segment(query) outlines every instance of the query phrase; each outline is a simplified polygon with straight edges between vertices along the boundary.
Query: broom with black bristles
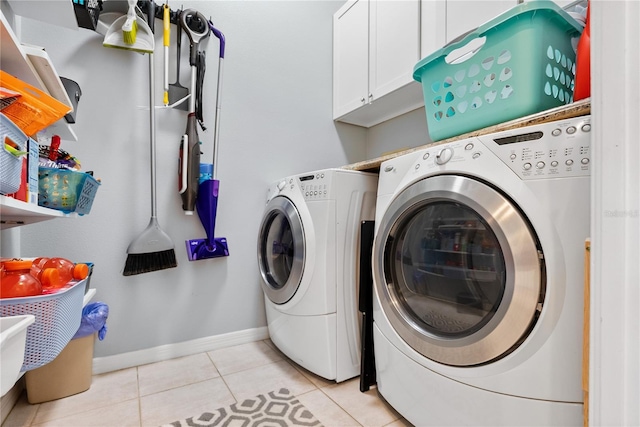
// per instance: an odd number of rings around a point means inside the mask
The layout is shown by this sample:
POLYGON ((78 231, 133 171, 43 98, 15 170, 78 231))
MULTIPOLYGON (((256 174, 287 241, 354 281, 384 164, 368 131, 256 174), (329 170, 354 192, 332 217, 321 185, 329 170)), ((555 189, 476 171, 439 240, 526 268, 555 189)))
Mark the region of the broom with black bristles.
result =
MULTIPOLYGON (((127 250, 128 255, 123 274, 127 276, 177 267, 177 263, 174 248, 174 244, 170 238, 160 227, 157 220, 156 189, 156 140, 155 117, 155 98, 154 94, 155 78, 153 54, 149 52, 149 78, 150 92, 149 96, 150 118, 150 136, 151 200, 151 218, 148 227, 134 240, 130 244, 127 250)), ((153 34, 154 8, 154 2, 150 0, 148 8, 149 26, 153 34)))

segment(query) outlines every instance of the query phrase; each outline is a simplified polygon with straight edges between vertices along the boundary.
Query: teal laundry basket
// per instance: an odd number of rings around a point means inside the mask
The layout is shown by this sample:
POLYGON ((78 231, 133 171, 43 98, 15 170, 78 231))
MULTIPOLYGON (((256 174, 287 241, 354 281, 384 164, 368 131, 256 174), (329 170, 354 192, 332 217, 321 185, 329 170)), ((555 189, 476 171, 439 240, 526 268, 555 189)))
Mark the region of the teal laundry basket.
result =
POLYGON ((538 0, 520 4, 457 39, 420 61, 414 68, 413 78, 422 84, 429 135, 433 141, 437 141, 573 102, 573 93, 575 70, 575 48, 582 31, 582 26, 551 0, 538 0))

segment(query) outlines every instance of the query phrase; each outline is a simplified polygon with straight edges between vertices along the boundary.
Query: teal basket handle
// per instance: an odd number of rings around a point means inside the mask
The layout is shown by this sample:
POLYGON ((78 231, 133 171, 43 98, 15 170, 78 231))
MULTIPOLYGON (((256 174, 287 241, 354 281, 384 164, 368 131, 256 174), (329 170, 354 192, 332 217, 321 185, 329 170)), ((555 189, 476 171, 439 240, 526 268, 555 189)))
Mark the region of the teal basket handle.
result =
MULTIPOLYGON (((444 61, 448 64, 459 64, 464 62, 472 58, 482 49, 486 42, 487 38, 484 36, 481 37, 473 38, 461 47, 452 50, 445 56, 444 61)), ((469 33, 465 33, 462 37, 466 36, 469 33)))
POLYGON ((448 48, 449 46, 457 43, 464 39, 465 37, 471 33, 476 31, 479 27, 477 27, 467 31, 460 35, 455 38, 446 44, 443 48, 444 49, 448 48))

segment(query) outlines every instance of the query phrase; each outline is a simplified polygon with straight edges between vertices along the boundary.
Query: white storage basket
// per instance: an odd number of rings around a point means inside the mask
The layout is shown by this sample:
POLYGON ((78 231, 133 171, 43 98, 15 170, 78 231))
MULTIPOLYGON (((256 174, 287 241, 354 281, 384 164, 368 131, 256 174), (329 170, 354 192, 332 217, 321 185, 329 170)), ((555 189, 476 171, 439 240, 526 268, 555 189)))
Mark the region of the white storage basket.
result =
POLYGON ((28 327, 24 359, 21 371, 25 372, 42 366, 53 360, 64 348, 75 334, 81 324, 83 302, 85 286, 85 279, 55 293, 30 297, 0 299, 0 316, 4 317, 30 314, 35 316, 35 322, 28 327))

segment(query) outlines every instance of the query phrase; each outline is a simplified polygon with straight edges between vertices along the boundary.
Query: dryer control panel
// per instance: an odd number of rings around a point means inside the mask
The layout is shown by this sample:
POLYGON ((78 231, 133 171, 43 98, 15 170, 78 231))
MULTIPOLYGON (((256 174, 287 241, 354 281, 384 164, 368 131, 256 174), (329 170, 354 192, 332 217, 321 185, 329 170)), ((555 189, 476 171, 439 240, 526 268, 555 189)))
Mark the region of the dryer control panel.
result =
POLYGON ((590 115, 547 123, 477 137, 485 147, 494 153, 522 179, 533 179, 556 178, 571 176, 586 176, 590 175, 591 154, 590 150, 591 130, 590 115))
POLYGON ((331 177, 331 174, 323 171, 319 171, 305 175, 298 176, 297 179, 300 190, 305 200, 322 200, 329 199, 330 195, 329 193, 331 177))

